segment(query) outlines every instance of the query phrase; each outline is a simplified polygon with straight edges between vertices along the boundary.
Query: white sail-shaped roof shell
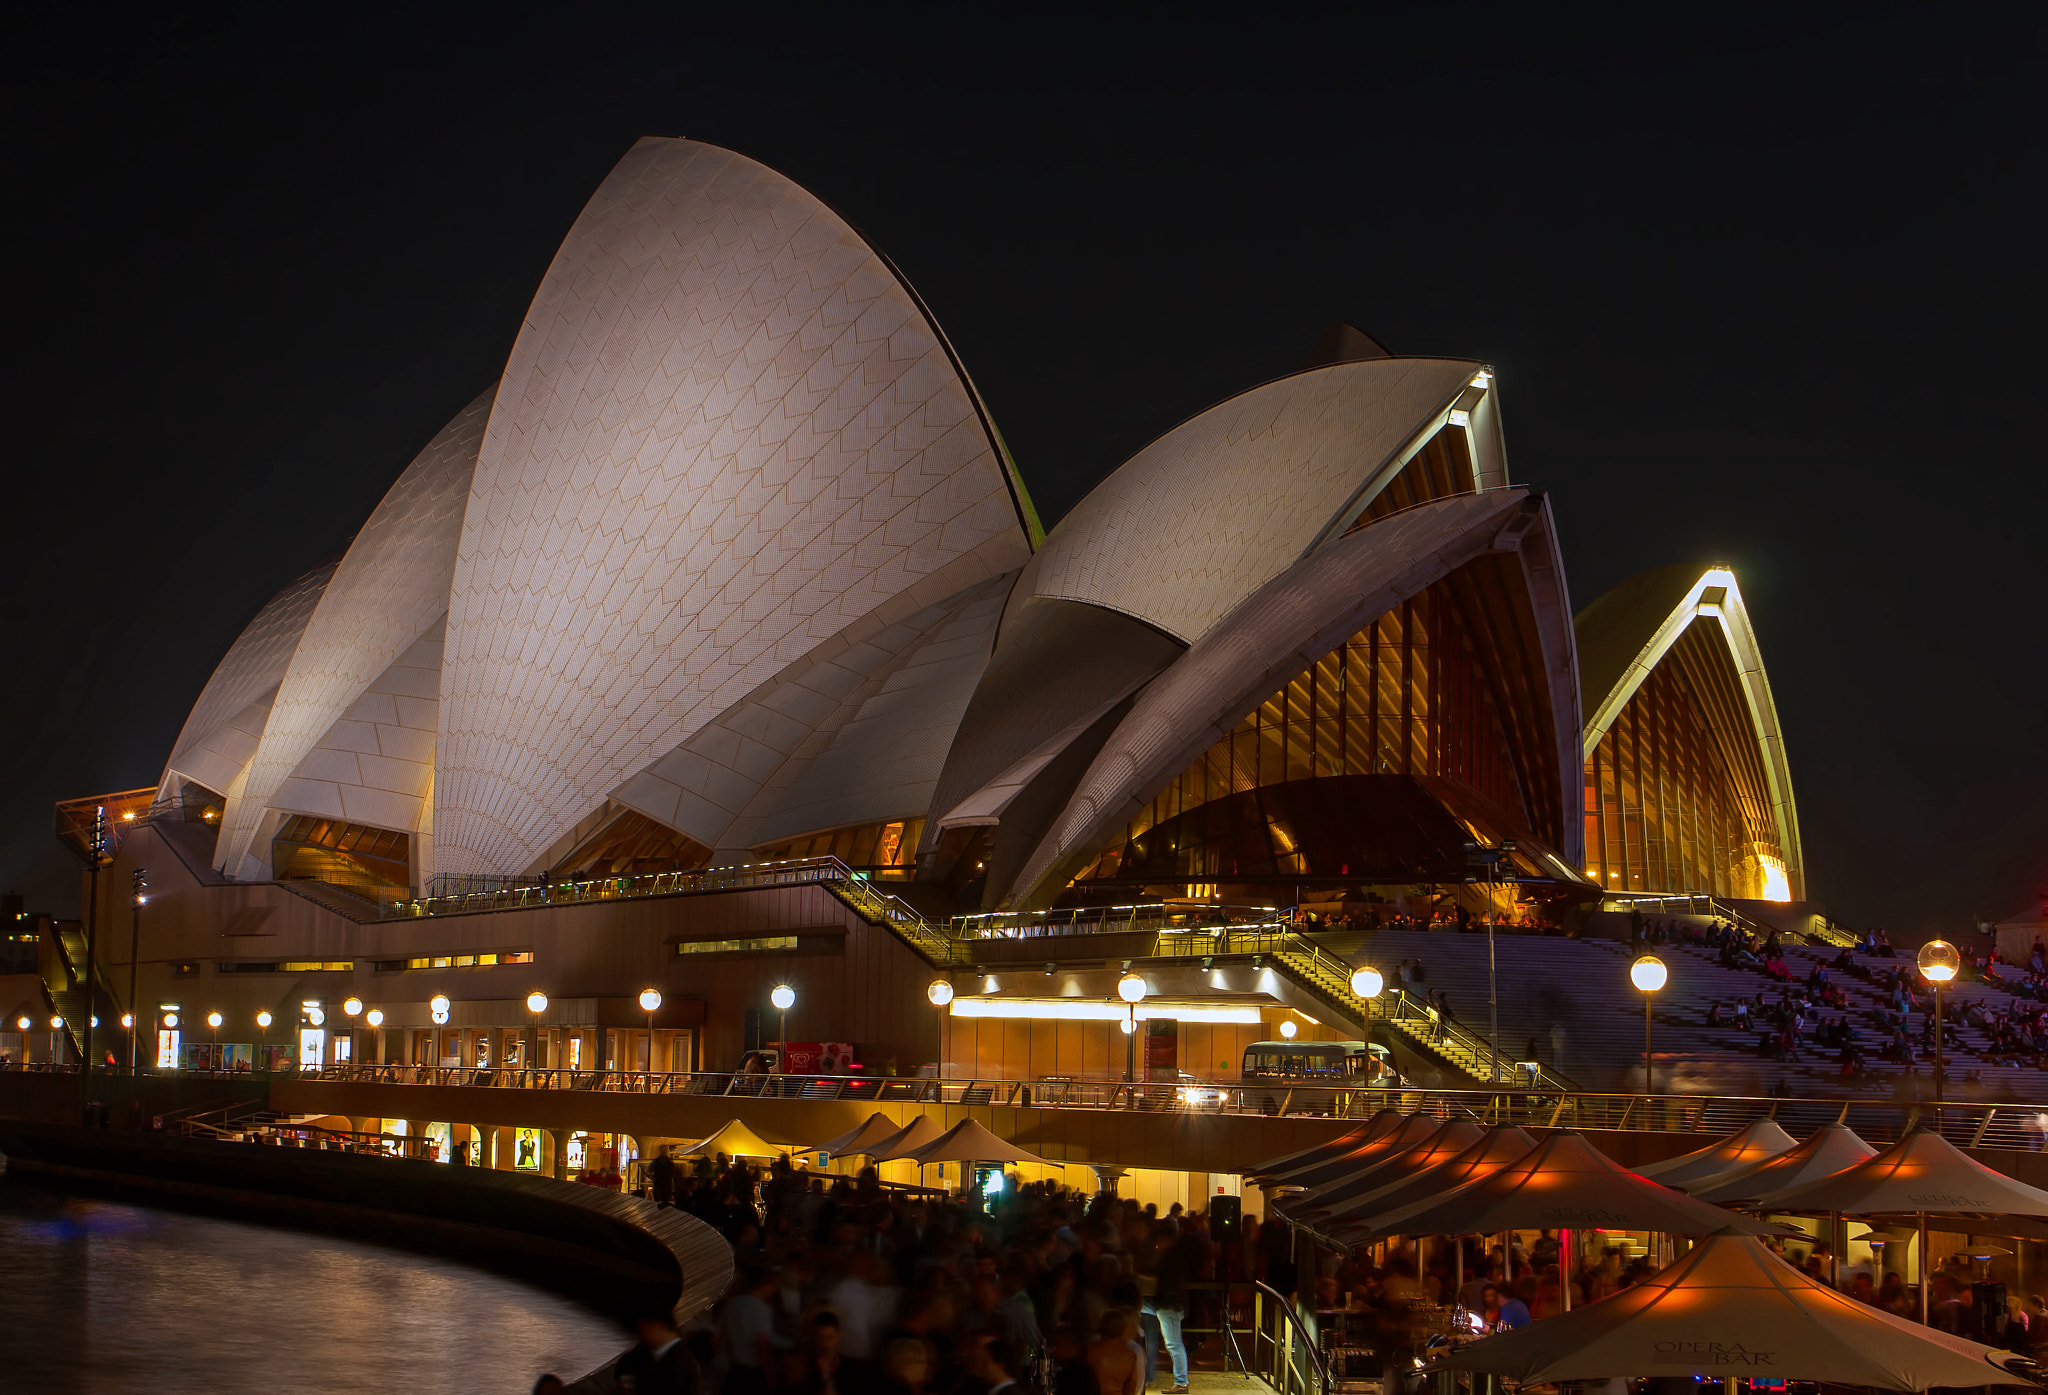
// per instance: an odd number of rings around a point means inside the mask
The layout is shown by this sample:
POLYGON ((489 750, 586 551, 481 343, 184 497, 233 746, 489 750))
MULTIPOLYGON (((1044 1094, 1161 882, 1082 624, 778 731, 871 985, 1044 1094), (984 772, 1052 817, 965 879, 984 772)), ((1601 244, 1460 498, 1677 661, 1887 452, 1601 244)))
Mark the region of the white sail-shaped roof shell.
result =
POLYGON ((1232 608, 1344 524, 1444 421, 1484 365, 1455 359, 1385 358, 1312 369, 1257 387, 1200 414, 1151 443, 1095 488, 1050 534, 1022 577, 1015 594, 1086 602, 1129 614, 1186 643, 1193 643, 1232 608))
MULTIPOLYGON (((280 813, 299 812, 344 817, 337 798, 319 797, 308 803, 305 786, 293 778, 352 707, 427 634, 438 634, 446 611, 461 521, 493 394, 486 391, 449 422, 402 472, 351 544, 300 635, 271 708, 243 790, 227 802, 217 860, 237 875, 267 875, 267 850, 251 847, 280 813), (262 866, 245 868, 244 860, 253 850, 262 866)), ((349 819, 410 833, 418 820, 416 795, 406 823, 392 822, 408 813, 403 801, 373 800, 364 795, 352 802, 383 817, 349 819)), ((416 783, 405 773, 386 780, 401 792, 416 783)), ((403 668, 417 672, 423 659, 415 654, 403 668)), ((409 765, 418 758, 412 742, 406 748, 409 765)), ((332 785, 335 781, 314 775, 314 786, 332 785)), ((425 757, 431 768, 431 735, 425 757)), ((438 649, 430 667, 439 670, 438 649)), ((374 747, 362 754, 378 760, 374 747)))
POLYGON ((297 577, 270 599, 239 635, 215 669, 185 722, 159 783, 160 797, 174 795, 177 781, 191 780, 223 796, 237 794, 258 746, 264 722, 299 641, 335 568, 329 563, 297 577))
POLYGON ((537 294, 503 377, 475 473, 451 590, 433 813, 439 871, 521 873, 609 794, 820 643, 880 609, 931 604, 1022 564, 1030 554, 1022 503, 971 391, 917 300, 845 221, 788 179, 727 150, 682 140, 644 139, 619 163, 578 219, 537 294))

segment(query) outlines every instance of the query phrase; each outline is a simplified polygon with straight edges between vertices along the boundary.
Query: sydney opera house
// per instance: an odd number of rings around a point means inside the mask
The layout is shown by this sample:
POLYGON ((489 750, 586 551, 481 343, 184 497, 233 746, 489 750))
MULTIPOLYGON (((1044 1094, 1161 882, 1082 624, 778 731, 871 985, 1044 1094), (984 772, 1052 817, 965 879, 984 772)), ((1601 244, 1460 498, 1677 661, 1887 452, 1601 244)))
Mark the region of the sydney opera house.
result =
POLYGON ((1349 326, 1332 327, 1297 372, 1247 389, 1172 428, 1120 466, 1048 531, 968 371, 899 271, 839 215, 790 180, 729 149, 650 137, 624 156, 573 224, 538 289, 502 373, 407 464, 338 562, 291 579, 248 624, 200 691, 152 789, 78 803, 126 834, 101 882, 102 911, 146 863, 139 999, 238 1013, 352 993, 385 1004, 393 1027, 425 1028, 429 994, 453 997, 457 1028, 531 1027, 518 1001, 544 983, 561 1031, 630 1029, 643 980, 666 987, 641 1061, 683 1032, 698 1064, 759 1035, 720 1014, 770 976, 842 1005, 810 1034, 883 1044, 914 1062, 934 1054, 924 989, 941 957, 822 886, 743 875, 830 858, 940 929, 1142 907, 1312 907, 1369 918, 1494 915, 1556 922, 1634 895, 1795 902, 1806 897, 1790 772, 1756 634, 1727 568, 1678 565, 1640 575, 1573 613, 1550 497, 1513 479, 1494 370, 1481 360, 1399 356, 1349 326), (550 890, 689 872, 665 894, 576 903, 550 890))

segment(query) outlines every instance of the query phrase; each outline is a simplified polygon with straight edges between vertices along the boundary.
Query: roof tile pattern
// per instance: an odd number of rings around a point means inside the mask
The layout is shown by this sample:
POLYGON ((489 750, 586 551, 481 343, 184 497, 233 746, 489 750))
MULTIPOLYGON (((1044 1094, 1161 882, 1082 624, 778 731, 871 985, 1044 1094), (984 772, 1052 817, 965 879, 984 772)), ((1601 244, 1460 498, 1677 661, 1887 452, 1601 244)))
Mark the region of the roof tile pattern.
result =
POLYGON ((1360 493, 1384 482, 1387 465, 1460 396, 1481 365, 1465 360, 1390 358, 1311 369, 1242 393, 1184 423, 1146 447, 1094 489, 1052 532, 1022 577, 1016 594, 1085 601, 1131 614, 1190 644, 1234 606, 1304 554, 1360 493))
MULTIPOLYGON (((291 801, 277 802, 278 793, 344 714, 424 633, 441 630, 464 510, 493 395, 489 390, 475 399, 440 431, 398 477, 351 544, 296 645, 240 798, 229 800, 219 844, 230 867, 238 864, 270 807, 292 808, 291 801)), ((358 820, 404 831, 412 825, 358 820)), ((298 811, 331 813, 325 808, 298 811)))
POLYGON ((775 816, 812 762, 824 755, 870 700, 947 625, 958 610, 992 590, 999 600, 1014 572, 892 621, 873 614, 819 645, 612 793, 613 799, 684 832, 733 859, 764 840, 763 821, 775 816))
POLYGON ((584 209, 539 289, 506 370, 475 475, 451 592, 434 815, 440 871, 518 873, 606 795, 823 640, 899 595, 932 602, 1023 563, 1030 550, 996 450, 935 329, 879 257, 837 216, 788 179, 729 151, 681 140, 642 139, 619 164, 584 209))
POLYGON ((950 610, 859 706, 857 713, 839 731, 830 747, 803 769, 774 813, 764 821, 753 841, 770 842, 818 830, 925 815, 958 726, 991 654, 1007 588, 992 584, 978 589, 950 610))
POLYGON ((217 666, 187 718, 168 761, 162 784, 167 784, 173 771, 201 781, 221 795, 230 793, 226 785, 241 776, 256 748, 252 746, 231 771, 215 761, 207 765, 224 782, 217 785, 185 767, 230 722, 245 726, 251 718, 246 709, 258 702, 266 712, 286 671, 294 651, 336 567, 326 563, 294 579, 269 600, 237 638, 217 666))
POLYGON ((396 831, 416 832, 433 779, 434 742, 438 726, 439 685, 443 632, 438 624, 414 642, 345 711, 270 798, 269 807, 284 812, 314 814, 396 831))

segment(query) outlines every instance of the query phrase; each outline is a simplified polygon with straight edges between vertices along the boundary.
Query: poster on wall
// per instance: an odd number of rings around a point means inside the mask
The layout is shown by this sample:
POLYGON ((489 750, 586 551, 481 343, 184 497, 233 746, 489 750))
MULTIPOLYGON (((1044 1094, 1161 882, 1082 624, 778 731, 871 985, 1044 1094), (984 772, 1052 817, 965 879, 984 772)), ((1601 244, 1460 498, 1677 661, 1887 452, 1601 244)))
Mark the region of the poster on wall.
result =
POLYGON ((540 1167, 540 1131, 536 1128, 523 1128, 516 1129, 516 1144, 515 1165, 518 1169, 538 1171, 540 1167))
POLYGON ((422 1136, 426 1141, 431 1159, 440 1162, 450 1162, 452 1157, 450 1150, 451 1125, 447 1123, 427 1123, 422 1136))
POLYGON ((1178 1076, 1178 1021, 1170 1018, 1153 1018, 1145 1021, 1144 1050, 1144 1066, 1148 1079, 1172 1081, 1178 1076))
POLYGON ((781 1068, 784 1073, 848 1074, 857 1060, 853 1042, 791 1042, 784 1045, 785 1061, 781 1068))
POLYGON ((580 1172, 587 1167, 587 1134, 580 1130, 572 1135, 567 1145, 565 1167, 569 1172, 580 1172))

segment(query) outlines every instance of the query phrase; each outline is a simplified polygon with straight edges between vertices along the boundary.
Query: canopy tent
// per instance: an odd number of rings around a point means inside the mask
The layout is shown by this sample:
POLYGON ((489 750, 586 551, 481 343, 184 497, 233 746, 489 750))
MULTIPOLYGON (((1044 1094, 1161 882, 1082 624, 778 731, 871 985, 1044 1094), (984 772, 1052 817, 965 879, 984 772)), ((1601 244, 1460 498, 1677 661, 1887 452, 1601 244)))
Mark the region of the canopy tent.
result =
POLYGON ((1492 1373, 1527 1384, 1604 1380, 1637 1376, 1757 1376, 1909 1391, 1994 1384, 2032 1385, 2032 1365, 2023 1358, 1918 1325, 1860 1303, 1793 1268, 1760 1241, 1730 1229, 1712 1235, 1663 1272, 1586 1306, 1462 1347, 1433 1365, 1492 1373))
POLYGON ((920 1113, 911 1123, 890 1136, 871 1145, 867 1153, 873 1163, 902 1159, 912 1150, 922 1147, 940 1137, 944 1131, 927 1115, 920 1113))
POLYGON ((1263 1162, 1244 1174, 1249 1180, 1258 1181, 1286 1171, 1347 1153, 1398 1127, 1404 1116, 1396 1109, 1386 1108, 1375 1113, 1363 1124, 1329 1141, 1263 1162))
POLYGON ((1379 1135, 1347 1153, 1275 1174, 1264 1185, 1309 1188, 1352 1175, 1358 1168, 1402 1152, 1433 1135, 1442 1123, 1432 1115, 1419 1111, 1400 1120, 1397 1127, 1379 1135))
POLYGON ((1779 1211, 1836 1212, 1860 1216, 1932 1214, 1976 1216, 1992 1219, 2014 1216, 2048 1219, 2048 1192, 2026 1185, 1976 1161, 1933 1131, 1919 1130, 1864 1161, 1826 1177, 1760 1196, 1757 1205, 1779 1211))
POLYGON ((1843 1124, 1829 1124, 1820 1128, 1788 1152, 1680 1186, 1696 1199, 1719 1204, 1736 1204, 1826 1177, 1875 1155, 1876 1150, 1843 1124))
POLYGON ((1367 1165, 1353 1176, 1328 1183, 1301 1196, 1290 1198, 1282 1209, 1305 1218, 1328 1212, 1394 1178, 1412 1176, 1417 1172, 1455 1158, 1486 1134, 1486 1130, 1470 1120, 1455 1120, 1404 1151, 1385 1156, 1367 1165))
POLYGON ((901 1131, 901 1126, 887 1116, 878 1111, 871 1114, 861 1125, 826 1142, 814 1146, 815 1150, 825 1153, 835 1159, 845 1156, 867 1154, 874 1146, 901 1131))
POLYGON ((721 1153, 734 1157, 774 1158, 790 1151, 790 1145, 770 1143, 762 1139, 738 1119, 734 1117, 710 1136, 691 1146, 678 1150, 678 1156, 711 1156, 721 1153))
POLYGON ((1778 1233, 1779 1228, 1704 1204, 1642 1177, 1607 1158, 1576 1131, 1560 1131, 1515 1162, 1446 1193, 1380 1215, 1353 1234, 1354 1240, 1402 1235, 1465 1234, 1536 1228, 1642 1230, 1688 1235, 1707 1235, 1731 1226, 1752 1234, 1778 1233))
POLYGON ((1020 1162, 1058 1166, 999 1137, 971 1117, 956 1125, 929 1143, 910 1151, 898 1155, 921 1166, 947 1162, 1020 1162))
POLYGON ((1686 1183, 1773 1158, 1795 1147, 1795 1139, 1769 1117, 1754 1121, 1735 1133, 1707 1147, 1637 1169, 1639 1175, 1682 1190, 1689 1190, 1686 1183))
MULTIPOLYGON (((1930 1218, 1939 1229, 2013 1235, 2029 1228, 2022 1219, 2048 1220, 2048 1194, 1977 1162, 1936 1133, 1920 1129, 1864 1161, 1825 1177, 1761 1196, 1752 1203, 1756 1209, 1861 1216, 1911 1216, 1919 1230, 1918 1253, 1925 1263, 1930 1218)), ((1929 1319, 1931 1284, 1919 1283, 1922 1323, 1929 1319)))
POLYGON ((1337 1232, 1368 1227, 1374 1217, 1451 1190, 1487 1176, 1528 1155, 1537 1146, 1534 1138, 1516 1125, 1496 1126, 1453 1159, 1409 1176, 1399 1178, 1335 1207, 1323 1219, 1323 1225, 1337 1232))

